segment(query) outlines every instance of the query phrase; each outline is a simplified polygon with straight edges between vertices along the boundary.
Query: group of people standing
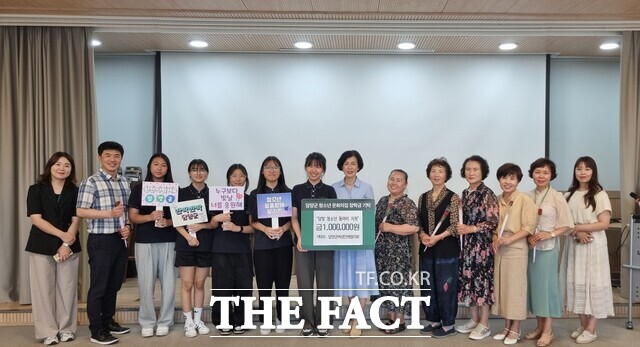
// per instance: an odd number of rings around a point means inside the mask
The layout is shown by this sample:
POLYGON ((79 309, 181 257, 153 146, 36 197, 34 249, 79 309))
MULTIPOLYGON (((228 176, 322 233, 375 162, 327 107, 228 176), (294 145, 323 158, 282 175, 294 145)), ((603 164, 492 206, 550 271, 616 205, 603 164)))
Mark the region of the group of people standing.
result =
POLYGON ((433 185, 432 189, 419 197, 420 240, 425 247, 420 253, 420 268, 433 276, 429 285, 423 285, 424 295, 430 294, 435 304, 425 308, 426 319, 432 323, 421 331, 440 339, 456 332, 468 334, 470 339, 480 340, 491 336, 488 321, 490 313, 504 318, 504 329, 492 337, 508 345, 516 344, 521 338, 520 322, 527 318, 527 311, 536 315, 537 327, 522 337, 535 341, 538 347, 548 346, 553 342, 552 319, 561 317, 564 307, 580 316, 580 326, 570 335, 578 343, 589 343, 597 339, 596 328, 597 320, 613 315, 613 307, 606 234, 611 216, 611 204, 605 191, 598 181, 597 165, 591 157, 579 157, 575 164, 572 184, 564 195, 551 187, 551 181, 557 176, 555 163, 543 157, 531 163, 528 173, 536 188, 523 194, 517 188, 523 177, 522 170, 515 164, 507 163, 498 168, 496 176, 503 192, 497 196, 482 182, 488 177, 489 167, 485 159, 473 155, 465 160, 460 172, 469 184, 460 197, 444 188, 444 184, 453 173, 445 159, 436 159, 429 164, 427 174, 433 185), (471 320, 454 327, 458 301, 470 306, 471 320), (559 236, 570 235, 565 240, 561 258, 559 236))
MULTIPOLYGON (((580 315, 580 327, 571 335, 579 344, 596 340, 596 320, 613 315, 606 240, 611 208, 607 195, 598 181, 596 164, 589 156, 577 159, 573 181, 565 197, 549 185, 556 176, 555 163, 542 157, 531 164, 529 174, 537 188, 524 194, 516 189, 524 174, 516 164, 503 164, 496 173, 503 193, 497 196, 483 183, 490 170, 485 158, 473 155, 465 160, 459 174, 470 184, 460 196, 445 187, 453 172, 445 158, 433 159, 425 172, 433 187, 419 197, 417 206, 405 193, 409 175, 401 169, 392 170, 387 181, 387 193, 376 204, 375 229, 375 250, 310 251, 302 247, 300 214, 302 199, 374 199, 373 188, 357 176, 364 166, 363 158, 355 149, 343 153, 336 164, 345 177, 329 186, 321 180, 326 170, 326 158, 318 152, 310 153, 305 160, 306 182, 288 188, 281 161, 272 155, 263 160, 256 189, 247 195, 249 183, 245 166, 235 163, 226 171, 227 184, 245 190, 245 210, 229 212, 209 211, 207 222, 174 228, 168 210, 142 205, 142 185, 131 188, 118 170, 125 151, 119 143, 108 141, 98 147, 101 169, 76 187, 75 164, 69 153, 57 152, 49 159, 36 184, 30 187, 26 205, 33 224, 26 249, 29 253, 35 335, 47 345, 74 340, 77 322, 77 280, 80 246, 77 235, 80 217, 88 220, 87 248, 91 273, 87 305, 92 343, 111 344, 119 340, 113 336, 131 331, 114 321, 116 297, 122 283, 127 259, 127 239, 135 223, 135 254, 140 294, 139 321, 142 337, 167 335, 173 323, 177 271, 181 280, 180 300, 185 320, 184 333, 188 338, 211 333, 202 318, 205 280, 211 270, 213 294, 221 296, 251 296, 254 275, 261 296, 288 297, 294 256, 296 261, 296 276, 302 299, 303 336, 327 336, 330 331, 320 327, 321 307, 313 297, 340 295, 346 299, 357 298, 363 309, 369 296, 412 296, 413 284, 408 276, 400 281, 382 277, 395 273, 412 274, 412 238, 418 232, 420 243, 420 271, 430 273, 430 280, 421 282, 422 295, 431 295, 431 305, 423 307, 429 322, 421 332, 441 339, 456 332, 469 333, 470 339, 482 339, 492 335, 487 325, 490 312, 505 318, 505 328, 493 338, 512 345, 521 338, 520 324, 530 310, 537 316, 537 329, 523 336, 544 347, 553 341, 551 318, 561 317, 563 307, 580 315), (257 216, 257 194, 288 193, 292 194, 292 217, 274 220, 257 216), (471 320, 455 327, 459 301, 471 307, 471 320), (561 271, 567 272, 561 284, 557 272, 560 251, 558 236, 572 234, 565 243, 561 271), (156 277, 161 281, 161 306, 157 316, 153 301, 156 277), (363 280, 362 273, 374 274, 378 281, 363 280)), ((179 190, 178 201, 203 198, 208 207, 208 163, 194 158, 187 167, 191 184, 179 190)), ((219 330, 220 335, 243 334, 244 308, 241 302, 223 311, 218 303, 212 307, 212 323, 219 326, 222 312, 228 312, 232 329, 219 330)), ((158 152, 149 159, 145 181, 174 182, 169 157, 158 152)), ((392 335, 406 329, 404 318, 411 307, 384 302, 391 328, 383 331, 392 335)), ((343 331, 355 337, 363 334, 355 319, 343 331)), ((277 300, 275 333, 281 333, 282 308, 277 300)), ((261 335, 270 334, 273 326, 262 317, 261 335)))

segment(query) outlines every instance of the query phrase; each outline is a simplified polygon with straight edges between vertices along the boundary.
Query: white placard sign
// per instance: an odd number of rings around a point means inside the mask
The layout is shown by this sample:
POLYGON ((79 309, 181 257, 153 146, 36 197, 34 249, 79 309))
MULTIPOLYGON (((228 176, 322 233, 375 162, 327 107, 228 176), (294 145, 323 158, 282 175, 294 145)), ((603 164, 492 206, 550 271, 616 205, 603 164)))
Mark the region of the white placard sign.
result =
POLYGON ((244 187, 232 186, 211 186, 209 189, 209 210, 220 210, 224 211, 239 210, 244 210, 244 187))
POLYGON ((152 182, 144 181, 142 184, 142 206, 169 206, 176 202, 178 197, 179 187, 179 183, 157 182, 152 182))
POLYGON ((340 246, 363 245, 363 217, 362 210, 330 211, 319 210, 313 212, 314 226, 313 246, 340 246))
POLYGON ((206 223, 208 220, 206 205, 204 199, 200 199, 192 200, 174 203, 174 204, 170 206, 172 219, 174 227, 182 226, 200 223, 206 223))

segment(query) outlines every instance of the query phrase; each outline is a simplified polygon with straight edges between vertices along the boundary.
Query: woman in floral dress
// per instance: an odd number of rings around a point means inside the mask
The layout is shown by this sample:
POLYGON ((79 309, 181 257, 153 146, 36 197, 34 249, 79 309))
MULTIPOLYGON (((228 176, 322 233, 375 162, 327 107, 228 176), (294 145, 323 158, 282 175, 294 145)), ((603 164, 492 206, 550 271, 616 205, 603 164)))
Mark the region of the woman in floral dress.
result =
POLYGON ((491 189, 484 185, 483 180, 488 176, 489 168, 487 161, 482 157, 475 155, 464 160, 460 175, 468 181, 469 187, 462 192, 462 210, 463 222, 458 224, 457 230, 462 245, 460 254, 459 271, 459 291, 458 300, 470 306, 471 319, 466 323, 455 328, 460 333, 470 333, 469 338, 476 340, 481 340, 491 335, 488 323, 490 307, 495 302, 493 281, 494 273, 494 254, 492 248, 492 235, 499 222, 499 207, 497 198, 491 189))
MULTIPOLYGON (((412 235, 418 231, 417 208, 415 204, 405 193, 408 181, 407 172, 395 168, 390 174, 387 185, 390 194, 381 198, 377 204, 375 220, 377 238, 375 252, 377 272, 379 276, 379 287, 380 295, 397 297, 401 301, 402 297, 408 297, 413 296, 413 288, 411 279, 412 271, 412 235)), ((404 320, 405 313, 409 313, 409 303, 400 306, 396 306, 387 300, 384 304, 388 312, 389 324, 398 323, 397 327, 384 330, 388 334, 394 334, 406 330, 406 324, 404 320)))

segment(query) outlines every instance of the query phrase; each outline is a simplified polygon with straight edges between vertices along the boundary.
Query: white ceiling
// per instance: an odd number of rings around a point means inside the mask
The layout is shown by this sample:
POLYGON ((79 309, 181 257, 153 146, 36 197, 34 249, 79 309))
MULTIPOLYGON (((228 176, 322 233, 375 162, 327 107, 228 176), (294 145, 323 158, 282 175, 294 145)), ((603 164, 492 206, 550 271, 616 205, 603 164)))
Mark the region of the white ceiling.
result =
POLYGON ((0 24, 5 25, 65 26, 90 26, 95 28, 94 37, 103 41, 103 45, 95 49, 97 53, 144 53, 158 51, 193 51, 186 43, 193 38, 209 41, 209 47, 200 50, 220 52, 297 52, 292 44, 300 39, 314 42, 313 52, 348 53, 397 53, 396 44, 402 41, 414 41, 417 46, 415 53, 434 53, 438 54, 499 53, 498 44, 507 41, 518 43, 517 54, 550 54, 562 56, 619 56, 619 50, 605 52, 597 48, 601 42, 620 41, 621 31, 640 30, 640 0, 55 0, 0 0, 0 24))

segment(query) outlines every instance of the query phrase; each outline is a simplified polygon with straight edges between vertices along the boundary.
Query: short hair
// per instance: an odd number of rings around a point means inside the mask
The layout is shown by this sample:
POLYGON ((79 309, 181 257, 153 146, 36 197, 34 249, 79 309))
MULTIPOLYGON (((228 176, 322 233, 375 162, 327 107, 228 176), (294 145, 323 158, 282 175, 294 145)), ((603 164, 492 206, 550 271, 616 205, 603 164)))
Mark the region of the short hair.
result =
POLYGON ((237 164, 232 164, 228 169, 226 175, 227 180, 227 184, 230 185, 230 178, 234 171, 239 169, 245 176, 245 192, 246 192, 249 186, 249 179, 246 167, 239 163, 235 163, 237 164))
POLYGON ((488 177, 489 171, 489 166, 487 161, 482 157, 478 155, 472 155, 464 160, 463 164, 461 168, 460 173, 462 178, 465 178, 465 168, 466 164, 470 161, 474 161, 479 163, 481 168, 482 176, 482 180, 486 179, 488 177))
POLYGON ((530 166, 528 173, 530 178, 533 178, 533 173, 535 169, 545 167, 543 166, 548 166, 551 172, 551 180, 555 179, 557 176, 556 166, 554 162, 551 160, 547 158, 539 158, 534 161, 530 166))
POLYGON ((69 153, 60 151, 53 154, 46 163, 45 167, 37 180, 38 183, 51 183, 51 169, 56 163, 60 158, 66 158, 70 162, 71 168, 70 174, 65 180, 65 185, 75 185, 77 181, 76 180, 75 164, 72 156, 69 153))
POLYGON ((452 170, 450 165, 445 157, 439 157, 441 158, 436 158, 434 159, 429 162, 426 170, 427 176, 428 178, 432 168, 435 166, 440 166, 445 168, 446 175, 446 179, 445 182, 446 182, 451 179, 452 175, 452 170))
POLYGON ((339 171, 342 171, 344 163, 346 162, 346 160, 352 157, 355 157, 357 161, 358 165, 358 173, 362 168, 363 170, 364 165, 363 160, 360 154, 357 150, 349 150, 342 153, 342 154, 338 160, 337 165, 339 171))
POLYGON ((153 154, 149 160, 147 166, 147 173, 145 179, 145 181, 153 181, 153 178, 151 170, 151 165, 154 159, 159 158, 163 159, 165 162, 167 166, 167 172, 163 178, 163 182, 166 182, 173 183, 173 180, 170 160, 166 154, 160 152, 156 152, 158 153, 153 154))
POLYGON ((498 180, 501 178, 512 175, 516 176, 516 177, 519 183, 522 179, 523 175, 521 168, 517 165, 512 163, 506 163, 501 166, 498 169, 496 173, 496 177, 498 180))
POLYGON ((207 173, 209 173, 209 169, 207 164, 204 160, 200 159, 194 159, 189 163, 187 172, 188 172, 193 168, 197 168, 198 166, 202 166, 207 173))
POLYGON ((305 162, 305 168, 310 166, 314 163, 318 164, 325 172, 326 170, 326 158, 320 153, 316 152, 312 152, 306 157, 305 162))
POLYGON ((106 141, 101 143, 98 147, 98 155, 100 156, 106 150, 116 150, 120 152, 121 156, 124 156, 124 149, 122 145, 117 142, 113 141, 106 141))
POLYGON ((403 174, 405 178, 405 182, 408 183, 408 176, 407 172, 401 169, 392 169, 389 175, 390 176, 395 172, 397 172, 403 174))

